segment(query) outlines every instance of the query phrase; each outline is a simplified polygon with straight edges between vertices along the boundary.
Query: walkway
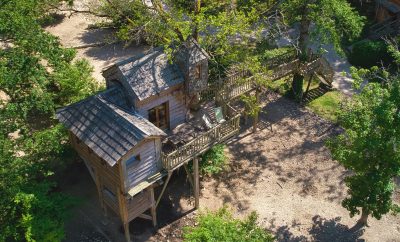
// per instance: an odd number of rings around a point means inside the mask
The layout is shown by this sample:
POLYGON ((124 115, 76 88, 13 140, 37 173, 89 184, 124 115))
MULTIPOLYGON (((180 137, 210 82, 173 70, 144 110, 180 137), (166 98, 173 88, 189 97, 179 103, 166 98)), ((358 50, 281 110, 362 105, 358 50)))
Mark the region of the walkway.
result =
MULTIPOLYGON (((327 51, 323 56, 328 62, 334 71, 335 72, 334 76, 334 80, 332 84, 333 88, 348 96, 350 96, 355 93, 352 87, 353 80, 351 77, 350 68, 351 66, 346 57, 342 57, 334 50, 333 45, 326 45, 322 47, 327 51)), ((290 46, 294 39, 296 39, 298 35, 298 31, 294 29, 288 31, 289 36, 280 39, 275 42, 279 47, 290 46)), ((315 51, 318 49, 315 45, 310 47, 315 51)))

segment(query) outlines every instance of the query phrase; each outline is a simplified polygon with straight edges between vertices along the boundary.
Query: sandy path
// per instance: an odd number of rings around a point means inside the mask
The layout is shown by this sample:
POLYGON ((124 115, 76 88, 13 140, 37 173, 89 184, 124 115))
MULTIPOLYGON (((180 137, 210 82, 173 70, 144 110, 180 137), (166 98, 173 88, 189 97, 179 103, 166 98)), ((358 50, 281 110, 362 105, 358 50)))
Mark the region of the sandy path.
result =
MULTIPOLYGON (((73 47, 101 43, 111 43, 115 41, 111 30, 105 29, 90 29, 89 26, 97 20, 87 15, 78 13, 71 16, 66 15, 60 22, 46 28, 46 30, 59 38, 61 43, 66 47, 73 47)), ((104 79, 101 74, 102 69, 114 63, 136 55, 144 52, 149 47, 141 46, 126 46, 122 43, 109 44, 99 47, 90 47, 77 49, 77 58, 86 58, 94 68, 94 72, 93 75, 95 79, 102 83, 104 79)))

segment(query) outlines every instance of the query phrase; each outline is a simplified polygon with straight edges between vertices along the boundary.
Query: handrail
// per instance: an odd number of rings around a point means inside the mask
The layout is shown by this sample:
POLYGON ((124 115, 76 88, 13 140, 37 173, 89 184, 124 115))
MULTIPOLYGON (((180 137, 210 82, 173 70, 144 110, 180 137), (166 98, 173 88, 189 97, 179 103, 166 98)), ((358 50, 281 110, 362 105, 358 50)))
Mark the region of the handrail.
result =
POLYGON ((230 137, 239 131, 240 127, 239 123, 240 119, 240 114, 238 114, 230 119, 222 123, 211 129, 205 133, 195 138, 191 141, 172 152, 168 154, 162 153, 162 159, 163 167, 167 170, 172 170, 178 167, 188 161, 199 155, 205 151, 213 145, 223 141, 230 137))

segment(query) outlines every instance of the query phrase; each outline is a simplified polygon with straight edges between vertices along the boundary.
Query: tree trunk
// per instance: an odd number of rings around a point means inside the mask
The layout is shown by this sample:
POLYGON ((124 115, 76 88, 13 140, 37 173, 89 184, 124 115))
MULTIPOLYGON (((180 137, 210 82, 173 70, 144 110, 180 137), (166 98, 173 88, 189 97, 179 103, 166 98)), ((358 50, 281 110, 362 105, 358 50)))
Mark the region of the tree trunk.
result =
MULTIPOLYGON (((197 15, 200 13, 201 4, 201 0, 195 0, 194 3, 194 14, 197 15)), ((193 31, 193 35, 192 35, 195 40, 198 41, 199 35, 198 27, 198 23, 196 21, 195 24, 193 31)))
POLYGON ((361 227, 368 226, 368 221, 369 211, 367 209, 363 208, 362 211, 362 213, 360 218, 357 223, 357 224, 361 226, 361 227))
POLYGON ((308 18, 310 10, 308 7, 308 3, 314 2, 312 1, 307 1, 309 2, 305 3, 303 10, 303 14, 300 23, 300 31, 299 42, 299 46, 301 53, 301 55, 305 58, 307 57, 309 53, 308 52, 309 32, 311 22, 308 18))

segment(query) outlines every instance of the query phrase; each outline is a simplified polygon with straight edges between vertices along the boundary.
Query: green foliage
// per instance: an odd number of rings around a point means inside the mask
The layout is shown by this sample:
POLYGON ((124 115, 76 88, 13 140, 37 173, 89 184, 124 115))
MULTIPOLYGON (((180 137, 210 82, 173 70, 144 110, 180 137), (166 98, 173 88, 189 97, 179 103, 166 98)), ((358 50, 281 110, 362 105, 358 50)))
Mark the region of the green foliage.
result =
POLYGON ((371 41, 367 40, 369 41, 365 41, 359 42, 354 44, 352 51, 349 56, 349 60, 352 65, 363 68, 370 68, 377 65, 384 64, 388 64, 393 61, 388 51, 386 43, 383 41, 371 41))
POLYGON ((276 57, 283 55, 287 53, 293 52, 293 48, 291 47, 284 47, 280 48, 277 48, 264 50, 260 55, 261 55, 261 58, 262 62, 265 62, 276 57))
POLYGON ((146 5, 140 0, 113 0, 102 2, 98 10, 102 14, 109 15, 118 30, 118 37, 129 42, 136 41, 144 41, 152 45, 159 46, 164 46, 166 51, 173 46, 177 46, 189 37, 194 37, 200 44, 210 55, 212 59, 210 63, 210 77, 217 77, 223 75, 227 67, 244 59, 250 52, 249 44, 252 36, 258 36, 257 20, 264 4, 262 1, 240 1, 236 6, 230 1, 214 1, 208 0, 198 1, 199 5, 195 9, 195 1, 170 0, 161 2, 157 0, 151 2, 155 5, 151 8, 146 5))
POLYGON ((194 242, 231 241, 268 242, 274 241, 274 237, 269 233, 257 225, 257 215, 254 211, 243 221, 234 218, 229 210, 225 207, 215 212, 208 212, 200 214, 197 219, 198 226, 194 227, 184 227, 184 241, 189 242, 194 242))
POLYGON ((396 78, 384 84, 370 83, 363 88, 360 94, 353 96, 353 99, 345 103, 339 113, 338 119, 341 126, 345 129, 344 133, 334 138, 328 142, 328 146, 332 152, 333 158, 337 160, 353 174, 345 179, 349 195, 341 204, 350 211, 350 215, 353 216, 360 213, 361 208, 374 217, 380 219, 385 213, 399 211, 399 207, 393 202, 392 198, 394 187, 393 179, 400 174, 400 134, 398 131, 400 128, 400 115, 399 111, 400 103, 400 80, 396 78))
POLYGON ((218 144, 214 146, 204 154, 202 156, 202 161, 200 164, 200 171, 202 174, 206 174, 210 176, 213 175, 217 174, 223 171, 225 168, 227 164, 227 158, 225 152, 225 145, 223 144, 218 144))
POLYGON ((311 110, 324 118, 333 122, 337 122, 337 113, 340 108, 341 101, 342 101, 342 94, 336 91, 331 91, 333 92, 328 92, 312 101, 308 104, 307 105, 311 110))
POLYGON ((241 100, 244 102, 245 106, 246 114, 252 117, 256 117, 262 109, 258 101, 256 96, 248 94, 241 96, 241 100))
POLYGON ((53 118, 56 108, 84 98, 99 89, 91 76, 92 69, 86 61, 80 60, 75 60, 75 51, 71 49, 66 49, 61 46, 57 38, 51 35, 42 29, 41 25, 51 12, 52 7, 60 3, 60 0, 16 0, 0 2, 0 90, 5 93, 8 98, 0 107, 0 241, 60 241, 64 238, 63 224, 66 214, 66 210, 71 204, 71 199, 55 191, 56 187, 54 174, 62 169, 66 161, 65 156, 70 154, 70 149, 67 144, 67 137, 66 132, 53 118), (19 134, 12 138, 8 138, 11 133, 19 134))
POLYGON ((363 26, 365 21, 365 17, 360 16, 351 6, 349 2, 345 0, 292 0, 290 1, 285 1, 282 6, 282 10, 288 22, 292 24, 293 23, 299 22, 304 30, 301 34, 300 41, 300 47, 303 53, 307 47, 308 48, 307 42, 309 41, 320 46, 328 43, 333 44, 337 51, 342 52, 340 44, 343 38, 350 40, 358 37, 362 31, 363 26), (313 23, 313 27, 311 29, 311 23, 313 23))

